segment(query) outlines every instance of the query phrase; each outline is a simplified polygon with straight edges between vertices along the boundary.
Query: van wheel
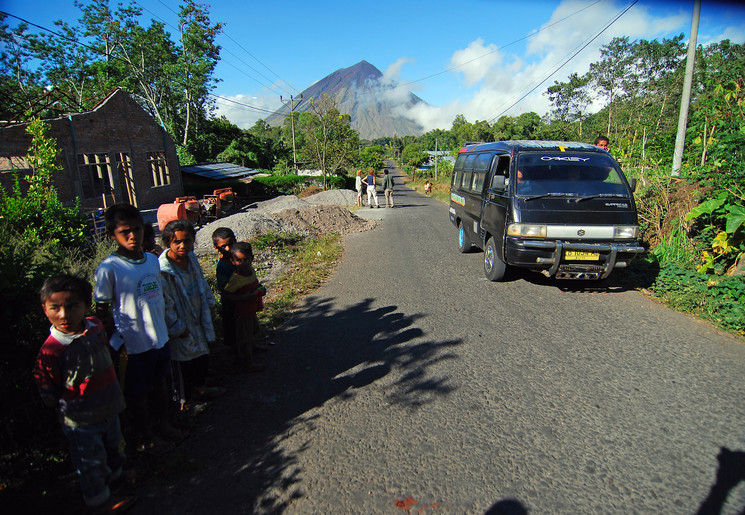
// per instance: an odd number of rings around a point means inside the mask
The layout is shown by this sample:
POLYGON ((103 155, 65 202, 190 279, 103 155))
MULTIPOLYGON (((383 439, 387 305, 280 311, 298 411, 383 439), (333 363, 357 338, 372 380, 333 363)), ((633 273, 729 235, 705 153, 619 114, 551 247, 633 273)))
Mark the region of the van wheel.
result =
POLYGON ((490 237, 487 242, 484 252, 484 270, 486 278, 492 281, 499 281, 503 279, 506 271, 506 264, 499 258, 495 241, 493 237, 490 237))
POLYGON ((461 253, 466 253, 470 252, 472 248, 472 244, 461 222, 458 225, 458 231, 459 249, 461 253))

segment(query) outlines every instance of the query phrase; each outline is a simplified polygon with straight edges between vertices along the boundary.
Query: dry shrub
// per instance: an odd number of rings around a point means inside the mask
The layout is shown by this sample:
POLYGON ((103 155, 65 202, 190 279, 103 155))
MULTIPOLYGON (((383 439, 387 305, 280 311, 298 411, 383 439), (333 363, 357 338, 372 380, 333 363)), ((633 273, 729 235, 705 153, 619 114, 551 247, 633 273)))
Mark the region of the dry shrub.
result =
POLYGON ((689 229, 688 224, 682 218, 705 197, 707 191, 697 183, 662 175, 647 178, 645 187, 636 194, 636 200, 639 218, 643 228, 643 239, 652 248, 671 235, 682 223, 687 233, 689 229))
POLYGON ((297 195, 300 198, 305 198, 321 192, 325 190, 322 188, 316 185, 311 185, 305 189, 297 195))

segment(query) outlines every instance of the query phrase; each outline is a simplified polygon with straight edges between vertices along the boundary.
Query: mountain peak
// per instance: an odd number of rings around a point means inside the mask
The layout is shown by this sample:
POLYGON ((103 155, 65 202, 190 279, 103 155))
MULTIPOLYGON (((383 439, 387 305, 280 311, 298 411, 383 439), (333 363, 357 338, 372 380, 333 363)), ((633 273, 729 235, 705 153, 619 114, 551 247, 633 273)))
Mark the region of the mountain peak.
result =
MULTIPOLYGON (((332 96, 337 101, 339 112, 350 114, 352 127, 358 131, 362 139, 372 139, 385 136, 402 135, 417 135, 422 133, 422 128, 416 122, 401 115, 401 108, 424 102, 414 94, 402 95, 390 94, 395 89, 380 82, 383 75, 379 69, 364 59, 352 66, 337 70, 312 85, 301 93, 303 101, 295 110, 306 111, 310 104, 310 100, 325 94, 332 96)), ((267 123, 274 126, 281 125, 290 109, 285 106, 266 119, 267 123)))

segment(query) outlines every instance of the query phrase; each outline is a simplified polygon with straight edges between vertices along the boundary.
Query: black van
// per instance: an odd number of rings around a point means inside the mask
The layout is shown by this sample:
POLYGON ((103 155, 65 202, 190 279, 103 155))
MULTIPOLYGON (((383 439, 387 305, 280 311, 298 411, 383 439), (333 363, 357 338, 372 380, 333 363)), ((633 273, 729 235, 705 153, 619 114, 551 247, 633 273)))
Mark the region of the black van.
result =
POLYGON ((514 141, 467 144, 461 149, 455 164, 451 186, 449 217, 458 230, 460 252, 468 252, 474 245, 484 250, 484 271, 488 279, 499 282, 504 276, 507 266, 522 267, 542 272, 545 276, 563 279, 604 279, 616 268, 625 267, 638 254, 646 251, 638 242, 637 214, 632 192, 636 186, 633 179, 630 185, 618 164, 606 150, 584 143, 548 141, 514 141))

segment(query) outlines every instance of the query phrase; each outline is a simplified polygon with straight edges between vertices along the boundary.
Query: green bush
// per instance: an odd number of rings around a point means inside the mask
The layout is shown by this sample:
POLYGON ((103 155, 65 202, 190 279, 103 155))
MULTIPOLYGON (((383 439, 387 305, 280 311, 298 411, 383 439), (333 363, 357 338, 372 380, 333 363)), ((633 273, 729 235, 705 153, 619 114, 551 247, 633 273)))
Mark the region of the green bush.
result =
MULTIPOLYGON (((24 194, 20 179, 16 175, 14 187, 9 193, 0 188, 0 260, 0 302, 4 308, 0 312, 0 321, 3 325, 4 344, 0 353, 0 388, 9 406, 26 406, 38 400, 31 378, 31 369, 36 353, 48 334, 49 325, 40 307, 39 290, 45 278, 66 270, 71 263, 70 256, 83 256, 90 251, 87 220, 76 207, 63 207, 52 181, 53 173, 58 170, 57 157, 59 151, 54 140, 46 137, 47 125, 38 120, 33 120, 26 130, 34 138, 26 158, 32 170, 31 175, 23 180, 28 181, 28 188, 24 194)), ((5 427, 12 426, 12 420, 5 419, 5 427)))
POLYGON ((719 277, 708 276, 674 266, 668 266, 660 269, 654 282, 649 288, 653 296, 660 298, 668 305, 676 310, 695 315, 711 321, 726 330, 735 332, 745 336, 745 279, 741 276, 733 276, 719 277))

